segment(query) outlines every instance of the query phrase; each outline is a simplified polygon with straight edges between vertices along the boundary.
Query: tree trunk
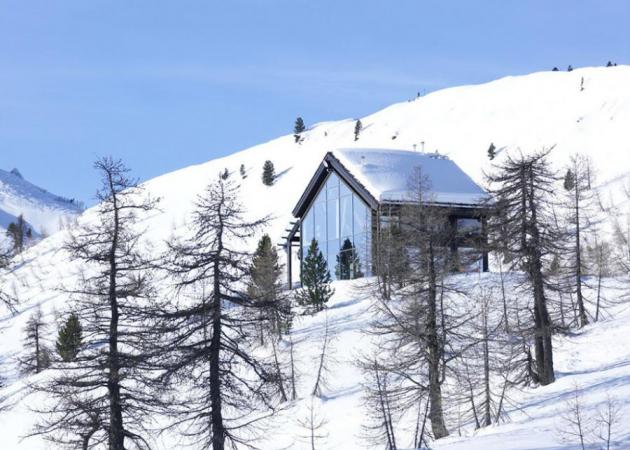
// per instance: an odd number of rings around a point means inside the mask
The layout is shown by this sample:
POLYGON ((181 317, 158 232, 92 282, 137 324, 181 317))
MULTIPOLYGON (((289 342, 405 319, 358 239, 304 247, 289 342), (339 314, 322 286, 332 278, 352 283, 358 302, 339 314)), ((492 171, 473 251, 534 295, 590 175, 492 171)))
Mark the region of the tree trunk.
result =
POLYGON ((210 354, 210 395, 211 409, 212 431, 212 450, 224 450, 225 442, 225 430, 223 422, 222 411, 221 385, 220 370, 220 353, 222 326, 221 315, 222 311, 220 281, 221 274, 218 262, 214 262, 214 279, 212 307, 211 311, 212 317, 212 330, 210 354))
POLYGON ((536 361, 538 374, 541 384, 546 385, 552 383, 555 379, 553 364, 552 337, 552 331, 551 322, 547 307, 547 302, 544 293, 544 282, 542 270, 541 240, 538 226, 537 205, 534 200, 533 185, 533 180, 530 180, 529 200, 528 204, 531 212, 531 244, 525 246, 529 253, 529 258, 528 267, 530 279, 533 285, 535 306, 534 307, 536 331, 535 336, 536 361))
POLYGON ((35 349, 35 354, 36 362, 35 360, 36 368, 36 373, 40 373, 42 369, 41 364, 40 346, 39 339, 39 319, 37 319, 38 320, 34 323, 34 327, 35 349))
POLYGON ((579 185, 576 183, 575 190, 575 207, 576 229, 576 240, 575 244, 576 248, 576 292, 579 317, 579 324, 581 328, 588 324, 588 320, 585 309, 582 291, 582 265, 581 252, 580 229, 580 217, 579 212, 580 208, 579 203, 579 185))
POLYGON ((485 393, 484 406, 484 414, 483 425, 488 426, 492 424, 491 413, 491 402, 490 379, 489 344, 488 319, 488 314, 487 305, 484 303, 483 320, 483 344, 484 374, 484 389, 485 393))
POLYGON ((434 261, 433 243, 429 242, 428 250, 429 280, 429 292, 426 330, 427 329, 427 342, 429 357, 429 388, 430 410, 429 414, 435 439, 439 439, 448 436, 448 431, 445 424, 443 413, 440 373, 441 351, 438 334, 437 325, 437 289, 435 268, 434 261))
MULTIPOLYGON (((110 415, 109 446, 109 450, 124 450, 124 434, 121 397, 120 388, 120 360, 118 346, 118 335, 119 309, 117 295, 117 257, 116 253, 118 248, 119 232, 119 213, 117 200, 115 194, 113 195, 114 226, 110 251, 108 256, 109 262, 109 277, 108 296, 110 311, 109 342, 109 370, 107 387, 108 387, 110 415)), ((110 191, 115 193, 115 188, 110 174, 110 191)))
POLYGON ((597 293, 596 306, 595 321, 597 322, 599 319, 600 304, 601 294, 602 274, 602 272, 601 267, 598 272, 598 278, 597 293))

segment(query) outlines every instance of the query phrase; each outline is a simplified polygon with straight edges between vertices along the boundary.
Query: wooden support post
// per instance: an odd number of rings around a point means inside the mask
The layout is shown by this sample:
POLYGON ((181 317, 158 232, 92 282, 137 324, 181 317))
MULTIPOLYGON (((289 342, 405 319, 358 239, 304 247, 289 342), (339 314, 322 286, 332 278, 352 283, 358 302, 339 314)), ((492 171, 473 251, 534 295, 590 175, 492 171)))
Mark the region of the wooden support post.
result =
POLYGON ((287 269, 287 273, 288 289, 291 290, 292 288, 292 244, 291 239, 287 239, 286 247, 287 269))
POLYGON ((450 259, 451 271, 455 272, 459 272, 459 244, 457 224, 457 216, 450 215, 448 219, 449 220, 450 246, 450 259))
POLYGON ((482 216, 481 218, 482 250, 482 272, 489 272, 488 244, 487 223, 487 218, 484 216, 482 216))

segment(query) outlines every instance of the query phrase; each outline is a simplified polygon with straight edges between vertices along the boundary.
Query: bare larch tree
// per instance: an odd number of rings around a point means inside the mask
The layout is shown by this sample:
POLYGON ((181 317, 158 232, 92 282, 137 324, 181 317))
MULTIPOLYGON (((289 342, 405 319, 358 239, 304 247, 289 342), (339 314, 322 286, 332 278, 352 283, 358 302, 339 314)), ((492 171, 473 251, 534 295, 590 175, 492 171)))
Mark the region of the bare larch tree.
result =
POLYGON ((489 231, 494 249, 507 257, 510 270, 521 270, 525 272, 534 303, 533 311, 534 319, 533 335, 536 361, 536 370, 534 374, 539 382, 544 385, 552 383, 555 379, 552 344, 553 325, 549 314, 547 292, 557 287, 545 271, 544 264, 549 257, 560 253, 562 237, 554 222, 552 207, 557 179, 549 167, 547 160, 549 149, 529 156, 519 155, 515 157, 507 155, 502 162, 494 165, 494 172, 486 176, 494 202, 494 212, 489 223, 489 231))
POLYGON ((170 270, 177 280, 177 288, 182 298, 169 314, 171 356, 168 362, 165 380, 177 384, 191 384, 180 407, 174 411, 177 426, 185 428, 185 435, 191 439, 196 448, 209 448, 221 450, 226 447, 247 446, 253 441, 258 421, 267 412, 271 412, 278 395, 277 375, 274 364, 263 361, 252 352, 259 326, 260 308, 274 306, 261 299, 251 300, 246 294, 253 254, 244 246, 266 222, 266 218, 249 221, 239 199, 239 187, 233 180, 217 178, 197 200, 189 234, 174 240, 170 245, 170 270))
POLYGON ((566 192, 566 209, 568 213, 569 226, 567 230, 571 241, 568 268, 574 281, 571 284, 575 293, 579 320, 579 327, 585 326, 589 321, 585 305, 583 290, 583 273, 586 259, 583 255, 583 233, 594 225, 592 219, 593 215, 594 197, 592 189, 592 172, 589 159, 580 155, 573 155, 563 181, 563 185, 566 192))
MULTIPOLYGON (((425 393, 429 403, 428 417, 434 437, 438 439, 448 435, 444 414, 442 387, 445 377, 445 366, 455 353, 446 356, 445 351, 448 334, 457 328, 458 320, 444 309, 445 278, 452 268, 450 256, 450 245, 453 235, 448 219, 448 211, 433 206, 429 180, 423 174, 421 168, 417 168, 409 181, 409 198, 398 214, 399 232, 404 246, 396 253, 406 261, 393 261, 394 255, 389 255, 386 270, 395 267, 406 267, 404 271, 396 273, 397 283, 386 280, 379 282, 379 291, 383 294, 383 286, 388 285, 386 295, 380 295, 376 307, 376 317, 370 332, 381 339, 381 347, 390 357, 382 359, 382 369, 392 374, 390 386, 406 391, 407 400, 419 404, 425 393), (398 379, 404 379, 403 386, 395 386, 398 379)), ((377 275, 381 276, 377 266, 377 275)), ((386 276, 391 277, 390 271, 386 276)))
POLYGON ((23 373, 27 374, 34 373, 39 373, 48 368, 50 364, 51 354, 50 349, 44 338, 46 333, 47 325, 44 319, 41 308, 39 306, 28 320, 24 329, 24 355, 18 359, 23 373))
POLYGON ((157 326, 152 326, 158 311, 152 272, 153 263, 149 257, 140 222, 156 205, 128 175, 129 171, 121 161, 107 157, 96 161, 95 168, 103 180, 96 197, 99 203, 92 215, 72 232, 65 248, 72 259, 80 264, 82 271, 77 286, 62 288, 73 299, 72 310, 83 325, 83 346, 72 362, 56 361, 50 381, 33 387, 48 394, 53 404, 37 408, 43 417, 32 434, 42 434, 58 446, 88 449, 105 444, 111 450, 122 450, 132 448, 149 449, 152 432, 147 428, 161 405, 156 382, 151 375, 154 368, 152 361, 158 357, 160 333, 157 326))

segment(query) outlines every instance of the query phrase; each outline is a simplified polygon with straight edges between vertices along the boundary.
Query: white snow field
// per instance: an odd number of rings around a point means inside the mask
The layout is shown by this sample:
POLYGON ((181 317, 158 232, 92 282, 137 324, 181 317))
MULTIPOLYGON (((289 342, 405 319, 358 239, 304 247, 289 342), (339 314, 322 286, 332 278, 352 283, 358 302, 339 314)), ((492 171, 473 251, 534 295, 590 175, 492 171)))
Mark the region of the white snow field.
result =
MULTIPOLYGON (((185 226, 197 195, 226 167, 242 184, 242 200, 252 217, 273 216, 266 231, 278 244, 291 218, 292 209, 326 152, 339 148, 394 148, 442 153, 453 160, 478 183, 483 186, 483 171, 490 167, 486 152, 492 142, 499 150, 529 152, 556 145, 550 156, 561 173, 571 153, 589 154, 596 168, 603 201, 616 214, 627 215, 622 194, 630 173, 630 66, 575 69, 571 72, 544 72, 506 78, 480 85, 451 88, 390 107, 361 119, 363 127, 359 140, 354 142, 354 119, 320 123, 308 129, 298 145, 291 134, 225 157, 160 176, 143 184, 149 194, 161 198, 160 210, 144 221, 146 239, 158 245, 185 226), (268 187, 260 183, 264 160, 272 160, 278 175, 275 185, 268 187), (244 163, 248 176, 240 181, 239 166, 244 163)), ((579 447, 560 440, 557 432, 560 408, 576 383, 580 387, 587 410, 592 413, 611 395, 621 402, 624 422, 616 438, 616 449, 630 449, 630 303, 621 300, 601 322, 591 325, 572 336, 555 338, 557 382, 549 386, 513 393, 514 404, 509 407, 509 421, 475 433, 469 426, 462 429, 460 437, 454 423, 449 423, 452 435, 431 445, 436 450, 490 450, 543 449, 566 450, 579 447)), ((336 293, 326 313, 296 319, 293 333, 301 371, 300 400, 272 420, 266 438, 256 443, 263 449, 309 448, 296 419, 302 418, 311 402, 309 393, 326 317, 334 334, 337 363, 324 399, 315 401, 316 409, 326 421, 327 441, 317 448, 356 449, 371 448, 361 437, 361 425, 365 420, 361 388, 362 376, 355 364, 355 357, 370 346, 363 333, 372 317, 367 312, 373 299, 356 289, 364 281, 334 282, 336 293)), ((37 420, 29 408, 43 399, 25 395, 25 383, 36 380, 20 378, 14 360, 21 350, 22 329, 34 307, 40 304, 51 324, 68 309, 69 300, 58 288, 76 283, 78 269, 61 249, 68 233, 62 230, 19 255, 9 273, 0 276, 1 287, 20 299, 16 315, 0 312, 0 355, 5 385, 0 391, 10 408, 0 413, 0 448, 34 450, 54 448, 39 438, 22 439, 37 420)), ((157 449, 184 448, 172 435, 155 436, 157 449)), ((460 275, 458 281, 471 286, 491 276, 460 275)), ((610 290, 609 296, 619 297, 619 291, 610 290)), ((79 220, 89 220, 90 209, 79 220)), ((56 329, 52 325, 50 333, 51 343, 56 329)), ((243 243, 253 248, 255 241, 243 243)))

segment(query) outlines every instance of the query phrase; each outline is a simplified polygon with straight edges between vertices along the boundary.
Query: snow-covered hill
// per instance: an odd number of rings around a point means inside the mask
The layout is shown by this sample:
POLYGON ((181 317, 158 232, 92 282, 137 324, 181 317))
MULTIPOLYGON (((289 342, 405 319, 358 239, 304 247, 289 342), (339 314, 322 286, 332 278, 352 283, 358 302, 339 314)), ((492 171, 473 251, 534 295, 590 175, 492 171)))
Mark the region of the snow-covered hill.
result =
MULTIPOLYGON (((358 141, 354 140, 354 119, 320 123, 309 128, 299 145, 290 134, 225 157, 163 175, 143 184, 153 196, 161 197, 160 212, 147 219, 147 238, 159 243, 187 221, 196 197, 226 167, 232 176, 240 178, 239 167, 243 163, 248 176, 242 180, 242 198, 250 214, 255 217, 271 214, 273 218, 266 232, 278 243, 291 217, 291 210, 326 152, 334 148, 364 147, 414 149, 446 154, 481 184, 489 163, 486 152, 492 142, 498 149, 528 152, 556 145, 550 157, 560 170, 573 152, 589 155, 592 159, 605 194, 617 200, 630 171, 630 67, 588 68, 565 72, 545 72, 506 78, 480 85, 459 87, 435 92, 427 96, 397 104, 361 119, 364 128, 358 141), (264 160, 273 161, 278 176, 274 186, 264 186, 260 179, 264 160)), ((626 396, 630 393, 630 352, 618 340, 626 331, 628 312, 621 307, 616 321, 592 326, 579 336, 558 340, 561 379, 553 386, 526 393, 521 397, 522 414, 514 412, 512 424, 484 431, 489 437, 480 436, 470 441, 452 438, 434 447, 440 449, 564 449, 551 436, 553 402, 565 393, 575 379, 593 393, 593 403, 600 401, 605 385, 626 396), (614 348, 609 365, 603 358, 581 361, 580 352, 587 347, 590 355, 597 351, 590 340, 600 340, 602 346, 614 348), (506 439, 510 432, 518 433, 519 441, 506 439)), ((56 290, 60 284, 72 285, 76 278, 75 269, 61 249, 65 236, 62 231, 25 252, 20 266, 0 281, 21 299, 17 316, 3 316, 0 320, 6 328, 0 342, 0 352, 6 361, 11 361, 20 351, 21 331, 32 307, 39 303, 51 319, 66 308, 67 298, 56 290)), ((353 351, 361 346, 360 330, 367 321, 368 298, 362 298, 351 289, 353 283, 339 282, 330 315, 337 325, 337 346, 343 349, 336 372, 339 380, 320 407, 331 425, 329 448, 365 448, 365 444, 356 439, 362 417, 360 407, 360 378, 353 364, 353 351)), ((34 422, 27 405, 34 399, 20 400, 23 383, 9 364, 6 392, 16 404, 15 409, 0 415, 0 433, 8 448, 43 449, 45 445, 37 439, 19 440, 34 422)), ((295 330, 304 359, 304 369, 308 374, 309 355, 316 351, 312 346, 322 329, 323 315, 299 321, 295 330)), ((292 419, 282 416, 278 420, 282 444, 268 442, 263 448, 303 448, 291 441, 290 435, 297 433, 292 419)), ((169 441, 163 441, 160 448, 173 448, 169 441)), ((624 405, 626 416, 630 421, 630 410, 624 405)), ((306 406, 300 403, 295 416, 306 406)))
POLYGON ((0 169, 0 234, 4 231, 10 223, 15 221, 18 216, 22 215, 31 228, 35 236, 49 235, 56 232, 80 214, 82 210, 81 206, 78 202, 55 195, 25 180, 16 168, 9 172, 0 169))

